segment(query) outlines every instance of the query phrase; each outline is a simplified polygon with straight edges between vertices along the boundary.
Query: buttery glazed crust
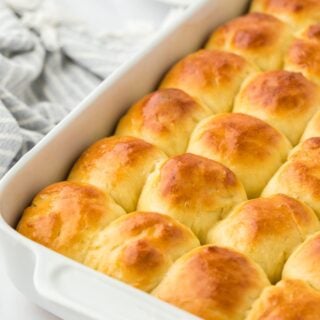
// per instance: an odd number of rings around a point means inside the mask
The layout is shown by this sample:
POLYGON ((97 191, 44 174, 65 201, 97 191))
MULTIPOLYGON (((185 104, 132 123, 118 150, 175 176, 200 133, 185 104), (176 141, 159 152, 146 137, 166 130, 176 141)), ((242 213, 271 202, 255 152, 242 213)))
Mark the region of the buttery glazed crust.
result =
POLYGON ((305 77, 316 83, 320 86, 320 42, 307 41, 303 39, 296 39, 293 43, 289 49, 285 61, 285 69, 291 71, 297 72, 301 72, 305 77))
POLYGON ((109 225, 105 230, 101 231, 99 235, 92 244, 86 259, 85 264, 97 270, 145 291, 150 291, 159 283, 173 262, 183 254, 200 245, 198 240, 191 230, 170 217, 166 215, 150 212, 135 212, 121 217, 109 225))
POLYGON ((309 283, 310 285, 320 291, 320 233, 318 232, 307 239, 304 243, 299 246, 289 258, 287 262, 284 267, 282 276, 284 279, 291 278, 296 279, 300 279, 309 283))
POLYGON ((49 248, 80 262, 82 263, 92 240, 98 232, 112 221, 126 212, 119 206, 108 196, 94 186, 71 182, 60 182, 49 186, 44 189, 37 194, 28 208, 26 208, 20 221, 17 227, 18 232, 31 239, 49 248))
POLYGON ((320 138, 311 138, 299 144, 295 149, 293 149, 287 161, 277 172, 268 183, 262 195, 266 196, 278 193, 283 193, 300 200, 304 202, 312 208, 320 218, 320 178, 319 174, 320 170, 320 138))
POLYGON ((290 46, 288 51, 285 57, 285 64, 284 68, 289 71, 300 72, 307 78, 312 81, 320 85, 320 35, 320 24, 317 24, 308 28, 296 39, 293 42, 290 46))
POLYGON ((208 242, 219 246, 232 248, 244 254, 252 259, 262 267, 268 276, 271 282, 274 283, 280 279, 282 269, 285 262, 296 246, 303 242, 306 236, 319 230, 319 222, 314 212, 308 207, 301 202, 287 196, 281 194, 265 198, 260 198, 247 201, 235 207, 233 211, 226 218, 214 227, 208 234, 208 242))
POLYGON ((259 266, 246 257, 241 254, 229 249, 212 246, 206 246, 197 248, 178 259, 158 286, 153 292, 155 296, 165 301, 192 313, 206 320, 239 320, 244 319, 245 313, 250 307, 252 303, 260 294, 264 287, 268 286, 269 283, 266 276, 259 266))
POLYGON ((290 28, 284 23, 273 16, 261 13, 251 13, 244 16, 236 18, 216 29, 211 36, 209 41, 206 46, 207 49, 216 49, 228 51, 242 56, 257 66, 262 70, 275 70, 283 67, 283 61, 284 55, 287 50, 289 45, 292 40, 292 36, 290 28))
POLYGON ((143 189, 138 204, 138 210, 150 211, 154 211, 168 214, 192 229, 202 242, 205 241, 209 228, 215 223, 226 215, 233 206, 247 199, 246 194, 242 185, 231 170, 217 162, 192 154, 184 154, 170 159, 158 166, 154 172, 150 175, 143 189))
POLYGON ((245 81, 235 101, 234 112, 239 112, 251 115, 265 121, 283 133, 290 141, 293 145, 297 144, 308 122, 315 113, 320 108, 320 91, 318 86, 305 78, 302 74, 285 71, 269 71, 252 77, 245 81))
POLYGON ((320 21, 320 0, 253 0, 251 8, 251 11, 256 12, 262 12, 273 15, 279 19, 287 23, 291 26, 293 30, 298 31, 311 24, 315 22, 320 21))
POLYGON ((320 320, 320 293, 312 288, 304 282, 296 280, 284 280, 279 282, 276 286, 272 286, 265 289, 259 299, 254 304, 246 320, 301 320, 320 320))
POLYGON ((279 132, 268 124, 261 120, 248 115, 237 113, 229 113, 212 116, 200 122, 192 134, 188 148, 188 152, 200 155, 217 161, 223 164, 232 170, 244 185, 249 198, 257 197, 272 176, 285 160, 290 149, 291 145, 284 135, 279 132))
POLYGON ((135 210, 137 201, 148 174, 152 171, 157 162, 161 161, 167 158, 165 154, 159 149, 152 145, 142 140, 131 137, 117 137, 116 136, 102 139, 92 145, 83 153, 74 166, 71 171, 68 180, 89 183, 110 194, 115 201, 119 204, 128 212, 135 210))
POLYGON ((189 55, 178 62, 166 75, 161 85, 162 88, 178 88, 187 92, 190 96, 194 97, 210 108, 215 113, 231 111, 234 98, 238 91, 243 81, 248 76, 256 72, 256 68, 243 58, 234 54, 216 50, 200 50, 189 55))
POLYGON ((186 152, 186 150, 189 138, 194 128, 199 121, 211 114, 210 110, 198 103, 186 93, 178 89, 161 89, 146 96, 133 105, 119 123, 116 132, 117 135, 128 136, 132 136, 143 139, 148 142, 153 144, 163 150, 167 155, 172 156, 186 152))

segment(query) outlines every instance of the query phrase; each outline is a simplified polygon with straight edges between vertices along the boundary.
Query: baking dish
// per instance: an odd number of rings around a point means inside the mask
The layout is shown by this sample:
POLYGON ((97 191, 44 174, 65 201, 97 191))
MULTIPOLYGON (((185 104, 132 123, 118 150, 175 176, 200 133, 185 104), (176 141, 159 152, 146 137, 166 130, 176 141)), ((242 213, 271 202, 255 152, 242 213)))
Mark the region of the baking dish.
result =
POLYGON ((23 210, 37 191, 49 184, 64 178, 73 162, 86 147, 96 140, 111 133, 119 118, 132 103, 145 94, 153 90, 166 70, 178 59, 200 47, 214 27, 231 18, 242 13, 248 4, 248 0, 202 0, 190 7, 183 16, 168 28, 159 32, 156 38, 142 51, 105 81, 91 94, 63 121, 32 150, 21 159, 0 182, 0 237, 1 259, 5 262, 9 276, 17 288, 36 304, 64 319, 153 320, 189 320, 197 318, 183 311, 156 299, 149 295, 99 273, 66 258, 18 234, 14 228, 23 210))

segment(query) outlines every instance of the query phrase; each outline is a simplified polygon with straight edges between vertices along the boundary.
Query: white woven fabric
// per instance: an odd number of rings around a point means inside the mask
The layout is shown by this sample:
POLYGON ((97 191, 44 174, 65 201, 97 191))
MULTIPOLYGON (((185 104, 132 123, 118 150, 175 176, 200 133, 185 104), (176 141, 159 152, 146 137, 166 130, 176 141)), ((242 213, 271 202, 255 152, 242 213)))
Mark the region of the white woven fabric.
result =
MULTIPOLYGON (((67 17, 55 4, 54 0, 6 0, 0 0, 0 177, 25 153, 29 150, 46 134, 75 106, 106 77, 110 75, 121 63, 125 61, 154 34, 154 30, 142 21, 135 21, 116 33, 105 32, 103 36, 96 37, 86 31, 86 27, 72 17, 67 17)), ((184 2, 180 8, 184 8, 187 1, 175 1, 174 11, 178 2, 184 2)))

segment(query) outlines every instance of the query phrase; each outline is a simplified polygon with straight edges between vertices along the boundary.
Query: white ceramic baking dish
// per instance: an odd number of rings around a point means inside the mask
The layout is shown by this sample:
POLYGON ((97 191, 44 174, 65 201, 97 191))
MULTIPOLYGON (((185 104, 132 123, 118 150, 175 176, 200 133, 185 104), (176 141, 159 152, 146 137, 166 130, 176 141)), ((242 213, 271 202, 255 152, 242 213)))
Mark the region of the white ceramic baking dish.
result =
POLYGON ((73 162, 86 147, 96 140, 111 133, 119 118, 132 103, 155 88, 162 76, 175 61, 200 47, 214 27, 231 18, 242 13, 246 8, 248 0, 203 0, 191 7, 179 21, 159 33, 152 43, 104 82, 88 97, 63 121, 30 152, 22 158, 2 180, 0 184, 0 247, 2 251, 0 257, 5 262, 9 276, 17 288, 36 304, 64 319, 139 320, 191 320, 197 318, 156 299, 151 296, 83 266, 52 251, 18 234, 14 228, 23 210, 30 202, 35 193, 48 184, 64 179, 73 162))

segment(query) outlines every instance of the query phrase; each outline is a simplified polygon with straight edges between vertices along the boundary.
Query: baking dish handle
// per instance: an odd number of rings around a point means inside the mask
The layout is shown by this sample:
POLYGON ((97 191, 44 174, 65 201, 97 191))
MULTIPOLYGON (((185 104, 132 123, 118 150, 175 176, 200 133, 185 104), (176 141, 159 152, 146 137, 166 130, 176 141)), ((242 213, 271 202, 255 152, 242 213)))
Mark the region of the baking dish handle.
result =
POLYGON ((34 274, 34 283, 37 293, 46 300, 66 310, 72 311, 72 319, 109 320, 192 320, 200 319, 179 309, 169 305, 145 293, 83 266, 56 254, 42 251, 37 253, 37 259, 34 274), (76 318, 73 317, 77 314, 76 318))

